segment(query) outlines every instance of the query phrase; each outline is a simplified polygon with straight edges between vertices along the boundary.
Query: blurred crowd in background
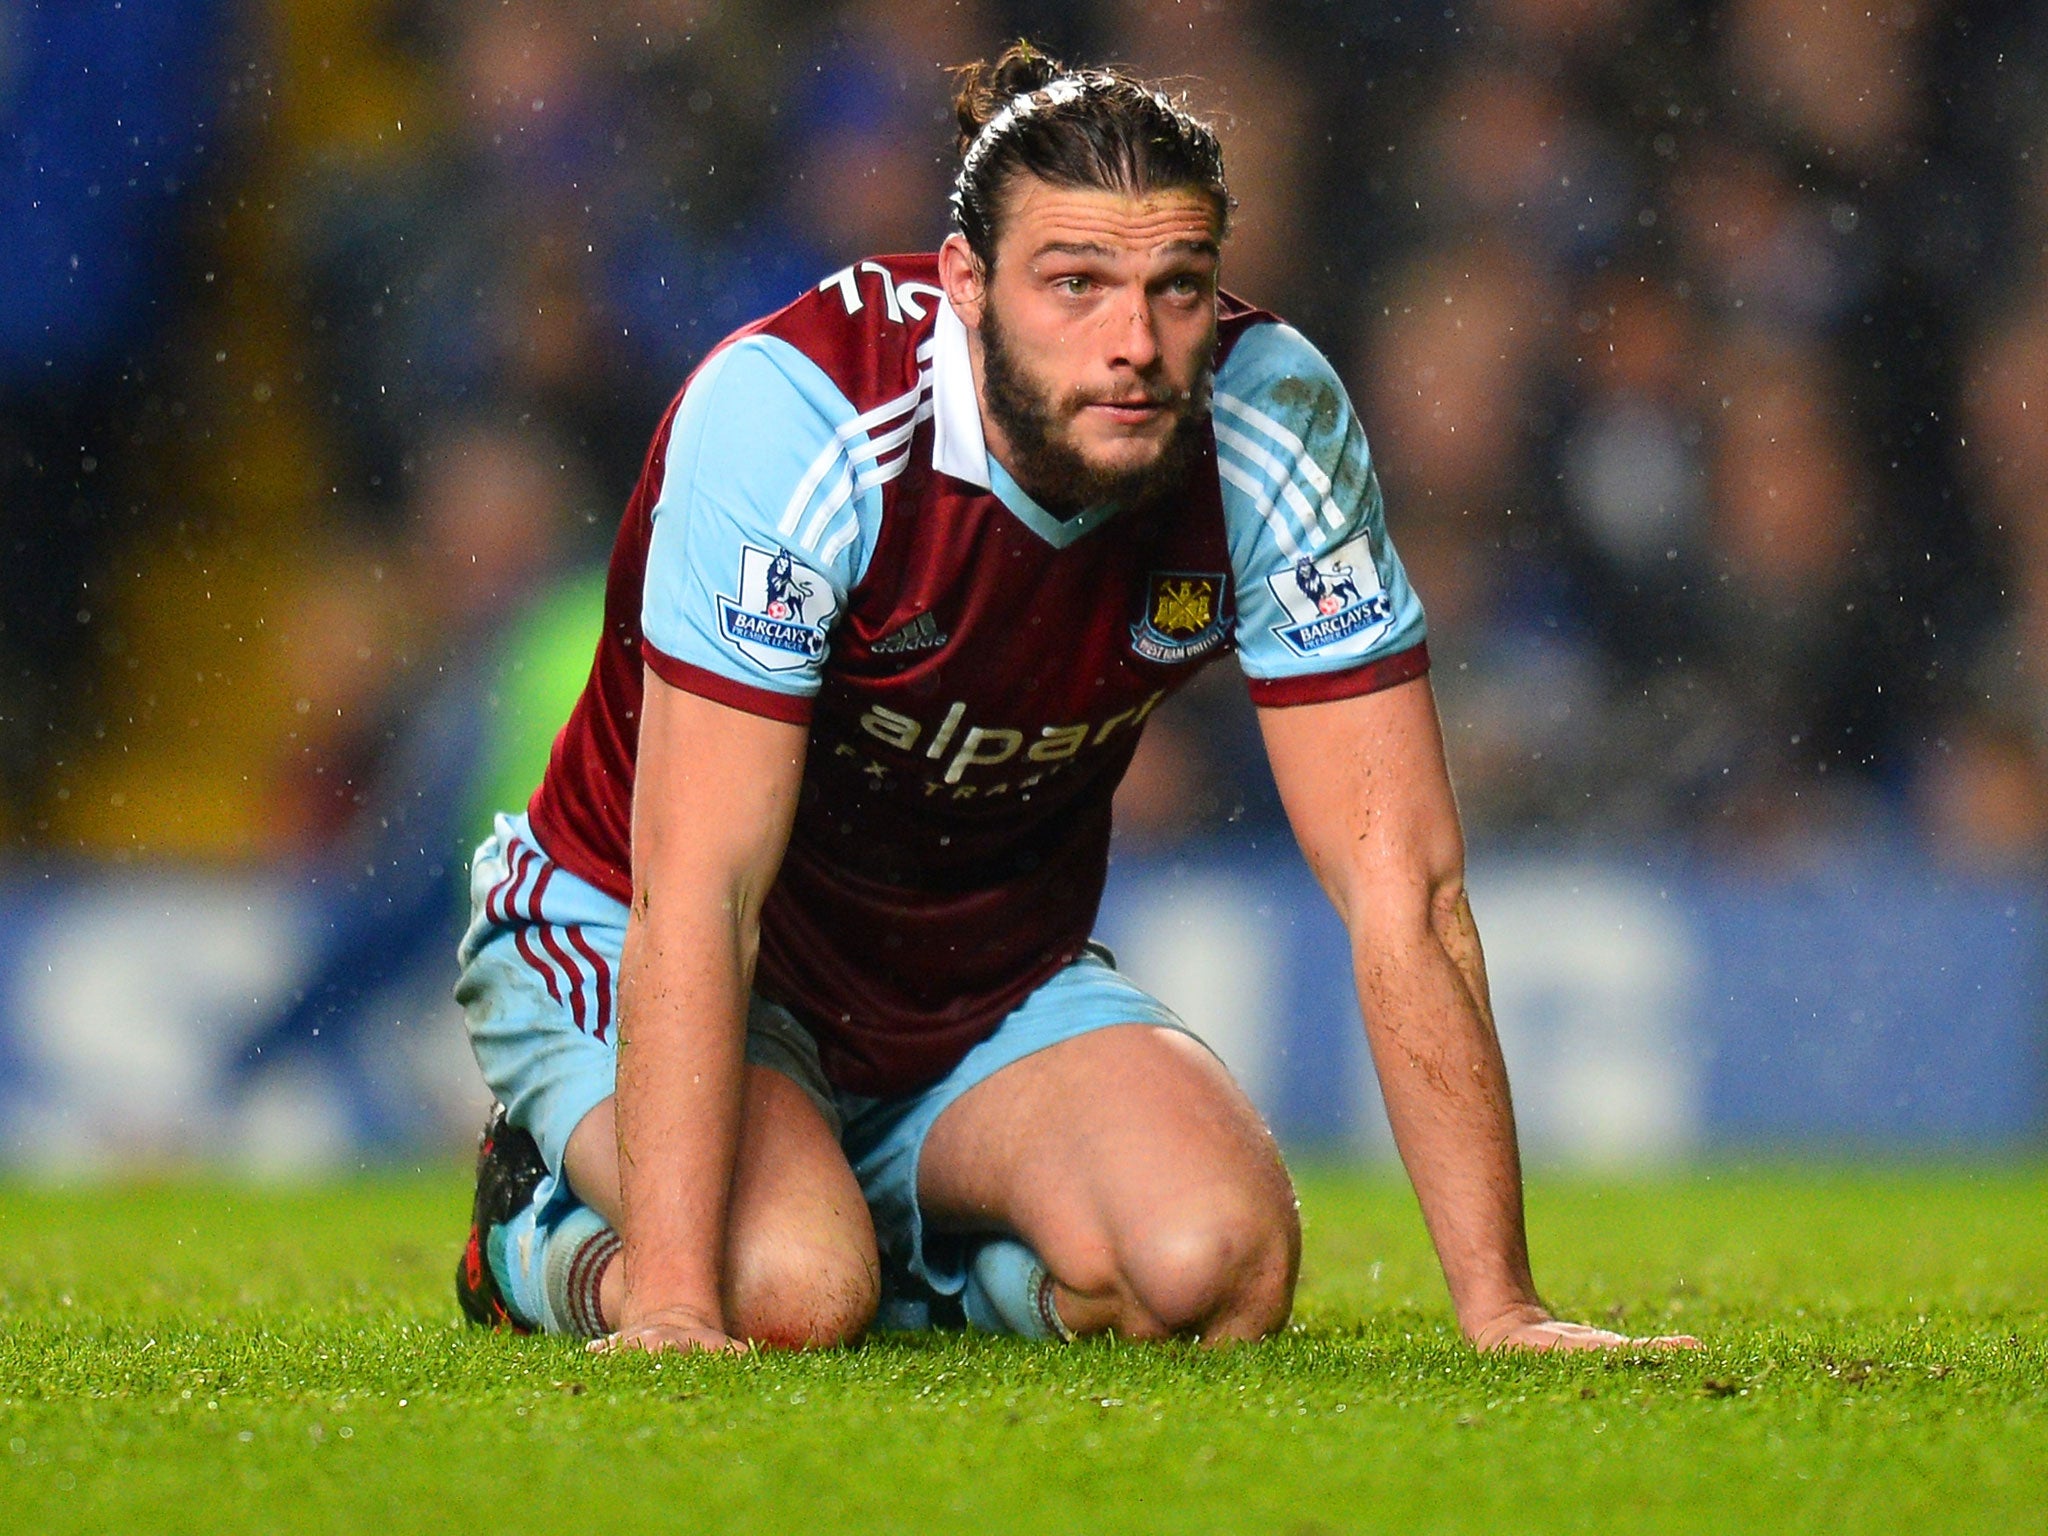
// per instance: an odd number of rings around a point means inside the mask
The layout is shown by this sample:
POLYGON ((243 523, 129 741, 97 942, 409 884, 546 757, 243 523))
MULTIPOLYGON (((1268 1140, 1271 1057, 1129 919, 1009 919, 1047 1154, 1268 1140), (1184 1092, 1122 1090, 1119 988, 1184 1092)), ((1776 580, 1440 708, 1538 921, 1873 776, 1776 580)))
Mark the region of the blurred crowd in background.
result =
MULTIPOLYGON (((2048 7, 1933 0, 1350 0, 1009 0, 19 0, 0 33, 0 844, 16 857, 349 858, 396 841, 457 864, 491 805, 513 809, 588 660, 600 567, 658 414, 716 340, 861 255, 935 246, 956 161, 946 65, 991 54, 1020 33, 1073 60, 1115 59, 1173 81, 1222 128, 1238 210, 1225 284, 1295 322, 1339 364, 1375 446, 1395 539, 1425 602, 1454 775, 1475 842, 1641 846, 1782 862, 1880 839, 1974 868, 2036 868, 2048 851, 2048 7)), ((1134 844, 1280 822, 1240 678, 1222 665, 1155 721, 1120 817, 1134 844)))

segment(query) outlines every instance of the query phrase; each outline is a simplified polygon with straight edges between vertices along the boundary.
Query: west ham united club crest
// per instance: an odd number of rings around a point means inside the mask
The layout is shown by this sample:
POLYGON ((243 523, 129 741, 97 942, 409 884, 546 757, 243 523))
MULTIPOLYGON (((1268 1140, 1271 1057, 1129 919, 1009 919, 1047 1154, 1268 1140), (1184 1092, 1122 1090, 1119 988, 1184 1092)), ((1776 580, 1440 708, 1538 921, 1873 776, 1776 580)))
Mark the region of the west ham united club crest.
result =
POLYGON ((721 633, 735 649, 759 666, 771 672, 789 671, 816 664, 824 655, 829 628, 838 611, 838 599, 827 579, 799 561, 786 548, 769 551, 749 545, 742 547, 738 599, 720 593, 718 603, 721 633))
POLYGON ((1140 656, 1158 663, 1179 663, 1200 657, 1220 646, 1225 638, 1222 609, 1227 577, 1220 573, 1155 572, 1148 577, 1143 617, 1132 628, 1132 647, 1140 656))
POLYGON ((1268 585, 1291 622, 1274 627, 1272 633, 1298 655, 1307 657, 1353 641, 1353 649, 1362 649, 1383 636, 1391 622, 1391 604, 1380 583, 1367 538, 1356 538, 1320 559, 1300 557, 1289 570, 1269 577, 1268 585))

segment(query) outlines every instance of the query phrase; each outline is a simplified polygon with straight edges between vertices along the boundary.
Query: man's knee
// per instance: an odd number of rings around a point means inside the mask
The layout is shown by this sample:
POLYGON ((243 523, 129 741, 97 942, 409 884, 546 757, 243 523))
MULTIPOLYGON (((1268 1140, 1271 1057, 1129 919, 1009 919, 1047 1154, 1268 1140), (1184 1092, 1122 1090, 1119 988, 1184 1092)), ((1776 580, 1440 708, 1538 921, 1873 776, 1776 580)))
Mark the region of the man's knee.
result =
POLYGON ((1126 1234, 1118 1255, 1124 1288, 1139 1317, 1140 1330, 1168 1335, 1193 1334, 1210 1341, 1264 1337, 1283 1327, 1290 1313, 1299 1263, 1300 1241, 1298 1218, 1290 1192, 1285 1199, 1233 1198, 1154 1213, 1126 1234))
POLYGON ((833 1347, 860 1339, 874 1319, 880 1292, 879 1266, 872 1253, 851 1242, 795 1237, 756 1237, 730 1256, 729 1321, 740 1336, 764 1346, 797 1349, 833 1347))

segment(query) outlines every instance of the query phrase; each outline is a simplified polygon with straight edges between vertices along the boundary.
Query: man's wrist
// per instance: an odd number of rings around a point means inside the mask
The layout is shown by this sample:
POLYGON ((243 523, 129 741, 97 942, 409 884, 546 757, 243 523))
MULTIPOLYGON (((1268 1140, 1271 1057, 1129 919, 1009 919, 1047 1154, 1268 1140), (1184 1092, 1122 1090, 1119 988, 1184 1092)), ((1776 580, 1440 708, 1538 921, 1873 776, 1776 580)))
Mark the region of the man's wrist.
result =
POLYGON ((715 1276, 699 1265, 672 1262, 664 1264, 636 1253, 630 1241, 624 1249, 622 1315, 637 1322, 659 1314, 685 1316, 719 1327, 723 1314, 722 1300, 715 1276))
POLYGON ((1550 1310, 1538 1292, 1520 1243, 1516 1242, 1479 1256, 1463 1253, 1463 1263, 1444 1263, 1444 1273, 1454 1310, 1461 1327, 1469 1337, 1498 1318, 1549 1318, 1550 1310))
POLYGON ((629 1284, 621 1303, 620 1331, 656 1324, 668 1324, 688 1328, 700 1328, 718 1332, 725 1332, 722 1307, 715 1299, 707 1303, 699 1299, 655 1298, 641 1300, 629 1284))

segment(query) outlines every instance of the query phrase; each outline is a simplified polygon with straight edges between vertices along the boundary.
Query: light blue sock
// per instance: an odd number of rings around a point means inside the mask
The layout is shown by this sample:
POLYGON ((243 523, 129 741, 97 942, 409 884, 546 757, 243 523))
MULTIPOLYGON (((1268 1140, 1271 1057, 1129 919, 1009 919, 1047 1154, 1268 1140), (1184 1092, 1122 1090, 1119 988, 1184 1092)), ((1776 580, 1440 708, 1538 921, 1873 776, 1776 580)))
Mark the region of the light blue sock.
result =
POLYGON ((961 1300, 967 1323, 981 1331, 1038 1340, 1071 1340, 1073 1335, 1056 1313, 1050 1275, 1034 1253, 1022 1243, 1007 1237, 984 1242, 973 1257, 961 1300))
POLYGON ((538 1272, 530 1260, 536 1245, 537 1201, 529 1204, 508 1220, 489 1229, 485 1236, 485 1251, 501 1297, 517 1323, 525 1327, 540 1329, 542 1310, 538 1272))
POLYGON ((605 1330, 597 1298, 603 1272, 621 1245, 618 1236, 595 1211, 567 1196, 563 1187, 553 1178, 543 1181, 530 1204, 489 1234, 486 1252, 507 1307, 521 1323, 545 1333, 584 1338, 599 1337, 605 1330))

